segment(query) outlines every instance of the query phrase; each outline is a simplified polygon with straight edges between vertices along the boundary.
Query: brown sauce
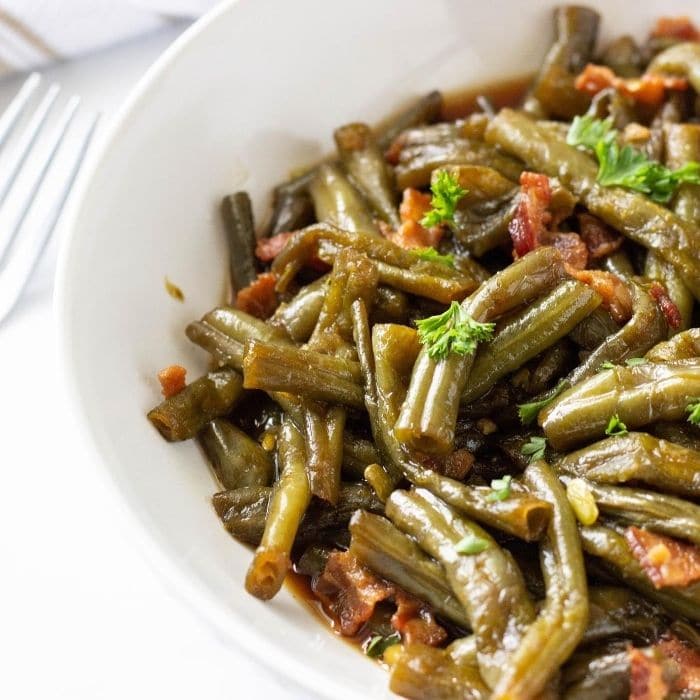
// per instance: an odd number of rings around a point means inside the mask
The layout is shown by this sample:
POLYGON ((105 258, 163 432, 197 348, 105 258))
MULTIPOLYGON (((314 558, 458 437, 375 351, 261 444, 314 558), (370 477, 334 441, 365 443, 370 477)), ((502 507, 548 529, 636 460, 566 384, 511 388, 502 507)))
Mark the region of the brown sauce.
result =
POLYGON ((481 110, 476 100, 480 96, 484 96, 489 100, 496 110, 506 107, 514 107, 521 103, 526 95, 533 79, 532 73, 488 84, 472 87, 462 90, 444 93, 444 102, 442 114, 443 121, 450 121, 467 116, 468 114, 481 110))

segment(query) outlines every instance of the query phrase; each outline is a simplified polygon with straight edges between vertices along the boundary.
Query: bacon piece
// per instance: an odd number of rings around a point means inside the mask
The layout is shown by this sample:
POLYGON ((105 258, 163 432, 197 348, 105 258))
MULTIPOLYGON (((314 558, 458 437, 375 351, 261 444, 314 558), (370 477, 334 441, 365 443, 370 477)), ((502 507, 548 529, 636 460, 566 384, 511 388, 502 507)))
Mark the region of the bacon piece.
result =
POLYGON ((650 36, 657 38, 666 38, 677 39, 681 41, 696 41, 700 40, 700 33, 688 16, 678 16, 676 17, 663 17, 659 18, 651 32, 650 36))
POLYGON ((663 285, 656 281, 651 284, 649 289, 649 293, 656 302, 664 315, 669 326, 675 329, 679 328, 682 322, 682 317, 678 308, 671 298, 663 285))
POLYGON ((419 223, 425 215, 431 208, 431 196, 413 188, 407 188, 403 190, 402 200, 399 209, 399 213, 401 222, 405 222, 411 220, 419 223))
POLYGON ((618 76, 608 67, 589 63, 577 77, 575 81, 575 88, 593 96, 602 90, 611 87, 615 88, 621 94, 641 104, 657 106, 664 100, 666 90, 687 90, 688 82, 685 78, 653 74, 645 74, 638 78, 625 79, 618 76))
POLYGON ((275 288, 277 277, 274 273, 262 273, 249 285, 238 292, 236 296, 236 306, 237 308, 261 319, 267 319, 273 313, 277 306, 277 299, 275 288))
POLYGON ((675 539, 635 527, 630 525, 625 532, 625 537, 630 547, 631 552, 654 585, 658 589, 669 586, 684 587, 700 580, 700 548, 692 544, 679 541, 675 539))
POLYGON ((430 196, 412 188, 406 188, 403 193, 402 201, 399 208, 401 224, 396 232, 383 222, 380 223, 380 232, 389 240, 403 248, 408 249, 427 247, 437 247, 443 235, 443 226, 435 226, 428 229, 422 226, 420 222, 425 214, 431 209, 430 196))
POLYGON ((268 238, 262 238, 257 241, 255 251, 256 257, 263 262, 269 262, 275 259, 279 253, 283 250, 289 240, 296 232, 283 232, 268 238))
POLYGON ((618 250, 622 245, 624 241, 624 237, 616 232, 601 220, 591 214, 581 213, 576 217, 578 218, 580 235, 584 242, 588 250, 589 257, 593 260, 605 257, 618 250))
POLYGON ((517 210, 509 225, 509 233, 513 242, 515 255, 521 257, 537 247, 551 220, 551 214, 548 210, 551 199, 551 189, 548 176, 542 174, 525 171, 520 176, 521 189, 517 210))
POLYGON ((614 320, 620 324, 625 322, 631 318, 633 311, 631 294, 626 284, 618 276, 608 272, 599 270, 576 270, 567 266, 567 272, 583 283, 589 285, 599 293, 603 300, 601 306, 609 311, 614 320))
POLYGON ((402 640, 407 644, 420 643, 432 646, 438 646, 447 639, 447 631, 437 623, 433 615, 421 601, 399 589, 395 596, 397 609, 391 619, 392 627, 402 635, 402 640))
POLYGON ((678 676, 673 685, 673 691, 687 691, 691 693, 700 694, 700 652, 688 646, 672 635, 656 644, 654 648, 659 650, 666 658, 672 660, 677 668, 678 676))
POLYGON ((157 376, 160 383, 163 396, 167 399, 175 395, 184 389, 186 385, 186 369, 179 365, 171 365, 159 371, 157 376))
POLYGON ((663 676, 663 667, 659 662, 640 649, 632 647, 627 649, 630 665, 630 691, 629 700, 663 700, 667 695, 670 689, 668 684, 663 676))
POLYGON ((402 134, 399 134, 389 146, 385 152, 384 157, 387 162, 392 165, 396 165, 399 163, 401 152, 404 146, 405 140, 402 134))
POLYGON ((543 244, 553 245, 561 254, 563 261, 571 268, 577 270, 584 270, 588 262, 588 250, 586 245, 579 235, 575 233, 563 232, 558 232, 550 233, 546 232, 542 237, 541 242, 543 244))
POLYGON ((459 481, 463 481, 471 469, 475 461, 475 457, 470 451, 465 448, 459 448, 446 457, 438 457, 431 455, 420 455, 421 463, 427 468, 459 481))

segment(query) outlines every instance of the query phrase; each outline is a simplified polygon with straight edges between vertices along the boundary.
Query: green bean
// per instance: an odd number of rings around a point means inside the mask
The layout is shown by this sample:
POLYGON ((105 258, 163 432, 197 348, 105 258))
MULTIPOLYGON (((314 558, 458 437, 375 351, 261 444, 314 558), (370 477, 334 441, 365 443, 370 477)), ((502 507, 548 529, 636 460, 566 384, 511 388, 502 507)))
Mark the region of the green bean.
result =
POLYGON ((272 316, 268 321, 273 327, 281 329, 295 342, 306 342, 312 334, 319 317, 327 291, 329 276, 325 275, 302 288, 292 299, 279 305, 272 316))
POLYGON ((360 194, 336 165, 329 163, 323 163, 316 171, 316 175, 309 187, 315 210, 316 219, 321 222, 329 222, 351 232, 356 232, 360 231, 372 235, 379 235, 378 231, 367 205, 360 194))
POLYGON ((275 596, 281 587, 288 571, 291 567, 291 551, 298 529, 311 498, 311 491, 305 468, 306 456, 306 449, 303 436, 288 417, 283 422, 278 441, 278 456, 281 470, 280 477, 273 488, 263 535, 246 576, 245 585, 247 592, 263 600, 268 600, 275 596))
POLYGON ((461 398, 462 403, 467 404, 482 396, 500 379, 515 370, 565 336, 601 303, 601 297, 590 287, 575 280, 569 280, 559 284, 550 294, 537 300, 504 323, 491 342, 479 348, 461 398))
POLYGON ((273 200, 273 209, 271 217, 265 229, 265 237, 273 236, 285 232, 297 230, 312 223, 314 219, 314 210, 311 198, 306 188, 290 189, 278 189, 275 192, 273 200))
POLYGON ((568 684, 563 694, 563 700, 618 700, 629 697, 630 691, 630 665, 628 652, 625 650, 586 658, 576 664, 575 668, 567 669, 567 676, 573 675, 570 673, 575 670, 575 675, 568 684))
POLYGON ((199 433, 199 441, 211 463, 219 483, 226 489, 253 486, 267 486, 271 484, 274 474, 274 466, 271 456, 254 440, 233 424, 223 419, 214 419, 199 433))
POLYGON ((242 377, 237 372, 227 368, 223 368, 208 373, 187 385, 182 391, 164 400, 147 414, 149 420, 167 441, 180 441, 192 438, 213 419, 228 414, 243 395, 242 377))
POLYGON ((563 375, 573 362, 575 354, 572 344, 566 338, 559 341, 543 352, 528 377, 527 390, 529 394, 537 394, 543 391, 563 375))
POLYGON ((403 466, 407 477, 415 486, 425 488, 443 500, 458 511, 490 527, 503 531, 527 541, 534 541, 540 539, 551 516, 551 505, 521 489, 512 489, 509 496, 503 500, 492 500, 493 492, 489 487, 469 486, 424 467, 410 463, 403 466))
POLYGON ((338 501, 341 473, 343 434, 346 416, 345 409, 339 406, 320 407, 308 406, 304 415, 304 433, 307 449, 306 469, 309 483, 313 495, 332 504, 338 501))
POLYGON ((676 538, 685 539, 696 544, 700 544, 700 507, 686 500, 646 490, 596 484, 589 481, 588 486, 602 512, 629 523, 676 538))
MULTIPOLYGON (((453 442, 460 397, 464 389, 474 359, 473 355, 462 356, 453 354, 444 359, 434 360, 423 350, 415 363, 407 396, 395 427, 395 437, 413 448, 428 453, 444 454, 450 451, 453 442)), ((559 253, 551 247, 542 247, 518 260, 483 283, 475 293, 463 302, 462 306, 473 319, 483 322, 491 320, 544 294, 564 278, 565 274, 559 253)))
POLYGON ((341 161, 353 182, 358 187, 365 198, 385 222, 397 229, 400 224, 391 174, 380 150, 376 144, 370 127, 361 123, 352 123, 339 128, 333 133, 341 161))
POLYGON ((571 190, 592 213, 636 242, 657 253, 676 268, 696 298, 700 297, 700 262, 694 252, 700 248, 700 230, 642 194, 615 187, 603 187, 596 183, 597 166, 589 156, 548 133, 526 116, 513 110, 503 109, 489 124, 486 133, 486 141, 498 145, 506 151, 522 159, 529 168, 553 177, 558 176, 564 186, 571 190))
POLYGON ((642 66, 642 60, 641 53, 634 39, 628 35, 624 35, 619 37, 610 43, 604 51, 601 57, 603 64, 609 66, 618 76, 628 78, 634 78, 640 75, 642 66))
POLYGON ((659 363, 672 362, 680 360, 690 360, 700 358, 700 328, 692 328, 676 335, 670 340, 658 343, 646 353, 645 357, 651 362, 659 363))
POLYGON ((686 78, 696 92, 700 92, 700 42, 684 42, 675 45, 656 55, 647 68, 648 72, 654 74, 668 74, 681 76, 686 78))
POLYGON ((682 422, 661 422, 657 423, 651 427, 650 432, 656 437, 671 442, 676 443, 686 448, 698 451, 700 452, 700 429, 687 421, 682 422))
POLYGON ((589 100, 588 96, 574 88, 575 77, 591 59, 598 31, 599 14, 589 8, 574 6, 560 6, 555 9, 554 16, 556 40, 547 53, 534 84, 532 94, 548 114, 556 117, 568 119, 586 110, 589 100))
POLYGON ((571 332, 569 336, 575 343, 586 350, 594 350, 598 347, 610 336, 614 334, 619 330, 619 326, 612 318, 609 312, 599 307, 591 314, 580 322, 571 332))
MULTIPOLYGON (((453 141, 462 138, 471 138, 477 140, 482 140, 486 125, 488 121, 488 117, 482 113, 474 113, 467 118, 416 127, 406 130, 397 135, 394 143, 401 148, 419 145, 440 143, 453 141)), ((389 150, 394 151, 395 146, 389 150)))
POLYGON ((191 341, 208 352, 219 366, 228 366, 240 371, 243 365, 244 345, 211 325, 204 321, 193 321, 186 326, 186 335, 191 341))
POLYGON ((605 568, 613 575, 652 601, 657 602, 671 613, 685 617, 696 622, 700 621, 700 584, 693 584, 684 588, 674 587, 667 587, 657 590, 652 583, 631 552, 624 536, 613 529, 601 526, 581 527, 579 531, 583 548, 585 552, 602 560, 605 568))
POLYGON ((376 130, 378 146, 382 149, 387 148, 399 134, 409 128, 438 121, 442 111, 443 101, 442 94, 435 90, 422 97, 394 116, 385 124, 376 130))
POLYGON ((619 484, 631 481, 640 482, 669 493, 696 498, 700 496, 700 452, 642 433, 630 433, 624 436, 608 438, 565 456, 556 463, 557 470, 562 473, 583 477, 600 484, 619 484))
POLYGON ((342 466, 345 473, 352 478, 359 479, 363 478, 365 468, 380 461, 379 453, 372 442, 359 437, 346 430, 343 437, 343 459, 342 466))
POLYGON ((490 691, 481 678, 477 668, 469 664, 456 663, 447 650, 436 648, 421 644, 411 644, 405 649, 391 669, 390 688, 396 694, 411 700, 475 700, 487 700, 490 696, 490 691))
MULTIPOLYGON (((377 290, 374 302, 371 308, 371 319, 373 323, 403 323, 407 322, 409 314, 409 301, 406 294, 390 287, 384 286, 380 286, 377 290)), ((465 276, 472 277, 474 270, 470 268, 464 271, 465 276)))
POLYGON ((541 412, 538 419, 552 447, 556 449, 565 449, 585 441, 589 441, 604 436, 610 418, 615 415, 630 429, 638 428, 658 421, 678 421, 687 417, 687 407, 692 398, 700 395, 700 363, 686 364, 661 364, 647 363, 631 367, 617 367, 602 371, 567 390, 541 412))
POLYGON ((244 389, 258 389, 270 392, 279 391, 318 401, 325 401, 360 408, 364 406, 359 365, 353 361, 327 355, 311 350, 257 341, 251 341, 246 344, 243 363, 244 389))
MULTIPOLYGON (((666 163, 670 168, 679 168, 691 161, 698 161, 700 157, 700 125, 689 123, 679 124, 666 124, 664 128, 666 163)), ((679 187, 673 201, 674 212, 683 219, 696 225, 700 225, 700 186, 687 183, 679 187)))
POLYGON ((477 641, 479 670, 483 679, 490 688, 494 688, 498 682, 507 658, 518 646, 527 627, 534 618, 534 608, 528 596, 521 573, 509 553, 498 546, 488 533, 471 521, 460 517, 426 491, 409 492, 398 490, 392 493, 385 506, 386 515, 402 530, 416 539, 421 548, 443 565, 449 583, 455 595, 465 608, 477 641), (486 548, 477 554, 459 554, 456 546, 465 538, 475 538, 486 543, 486 548))
MULTIPOLYGON (((479 165, 449 165, 444 170, 467 192, 459 201, 457 211, 467 209, 478 204, 513 195, 518 191, 518 184, 506 178, 493 168, 479 165)), ((435 184, 438 173, 434 170, 431 176, 431 185, 435 184)))
POLYGON ((464 629, 469 629, 469 622, 462 606, 453 595, 441 566, 422 551, 414 541, 393 525, 385 518, 360 510, 353 515, 349 527, 351 535, 350 552, 364 564, 382 577, 395 583, 409 593, 430 604, 435 612, 464 629))
POLYGON ((313 544, 306 548, 293 567, 295 572, 304 576, 313 577, 320 576, 323 572, 333 548, 327 545, 319 544, 313 544))
POLYGON ((451 141, 410 146, 402 149, 395 170, 397 187, 401 190, 408 187, 421 188, 429 185, 432 171, 451 165, 483 165, 494 169, 510 180, 518 181, 523 165, 517 160, 478 140, 462 138, 451 141))
POLYGON ((254 252, 255 244, 255 233, 251 202, 247 193, 242 191, 224 197, 221 204, 221 211, 226 234, 228 249, 230 281, 234 293, 250 284, 256 277, 254 252))
POLYGON ((604 269, 614 274, 623 279, 627 279, 632 278, 635 274, 634 267, 627 253, 623 250, 619 250, 605 257, 603 264, 604 269))
POLYGON ((507 660, 492 696, 493 700, 513 698, 535 698, 541 692, 574 650, 583 636, 588 622, 588 589, 583 557, 574 514, 567 499, 566 493, 553 470, 543 461, 536 461, 527 468, 524 475, 525 481, 532 493, 553 504, 553 511, 545 537, 540 546, 540 561, 546 585, 546 598, 535 621, 528 627, 517 648, 507 660))
MULTIPOLYGON (((366 483, 341 484, 339 499, 335 507, 321 501, 313 501, 307 510, 297 532, 294 542, 295 547, 304 546, 320 540, 327 534, 342 529, 346 529, 352 515, 359 509, 375 513, 382 512, 383 506, 366 483)), ((273 489, 268 487, 246 487, 215 494, 212 499, 216 511, 228 532, 242 542, 255 546, 259 545, 263 536, 270 497, 273 489)))

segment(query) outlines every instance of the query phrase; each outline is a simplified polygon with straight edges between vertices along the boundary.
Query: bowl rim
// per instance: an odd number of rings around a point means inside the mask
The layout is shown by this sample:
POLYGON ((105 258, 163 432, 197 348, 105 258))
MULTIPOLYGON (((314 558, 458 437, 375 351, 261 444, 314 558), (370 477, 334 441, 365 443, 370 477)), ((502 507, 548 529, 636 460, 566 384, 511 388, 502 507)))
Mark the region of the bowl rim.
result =
POLYGON ((127 128, 135 109, 157 86, 161 77, 165 75, 179 56, 188 50, 193 41, 237 6, 243 0, 223 0, 186 29, 160 54, 130 90, 89 155, 76 183, 74 192, 65 215, 57 262, 53 306, 59 367, 62 371, 62 387, 73 416, 76 433, 95 463, 99 465, 100 478, 111 496, 126 529, 123 534, 134 546, 169 593, 193 612, 215 636, 244 656, 269 671, 275 680, 293 684, 293 689, 306 693, 305 697, 320 697, 336 700, 356 700, 356 694, 311 664, 307 665, 242 619, 236 610, 224 605, 193 576, 186 566, 167 554, 133 504, 126 498, 109 465, 112 460, 100 447, 100 441, 93 427, 80 389, 79 368, 73 357, 70 327, 70 308, 74 297, 70 273, 72 252, 79 243, 78 223, 94 177, 106 155, 110 152, 123 129, 127 128))

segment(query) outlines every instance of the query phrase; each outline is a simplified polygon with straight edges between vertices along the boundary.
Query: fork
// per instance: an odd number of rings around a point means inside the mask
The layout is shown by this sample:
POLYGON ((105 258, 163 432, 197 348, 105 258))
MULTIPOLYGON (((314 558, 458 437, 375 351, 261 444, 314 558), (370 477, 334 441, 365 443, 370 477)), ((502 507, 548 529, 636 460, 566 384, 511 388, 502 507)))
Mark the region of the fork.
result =
MULTIPOLYGON (((84 159, 100 117, 98 113, 91 115, 87 127, 78 139, 77 146, 66 156, 68 165, 65 177, 52 192, 42 192, 41 188, 51 170, 56 156, 76 115, 81 99, 76 96, 70 97, 41 148, 36 145, 40 135, 48 131, 47 121, 61 88, 54 83, 48 87, 17 139, 14 151, 7 159, 0 156, 0 324, 7 317, 19 299, 54 231, 84 159), (37 168, 31 173, 27 173, 27 185, 23 191, 17 185, 19 179, 24 177, 27 158, 34 152, 38 153, 37 168)), ((20 121, 41 83, 41 75, 32 72, 0 117, 0 150, 4 147, 20 121)))

